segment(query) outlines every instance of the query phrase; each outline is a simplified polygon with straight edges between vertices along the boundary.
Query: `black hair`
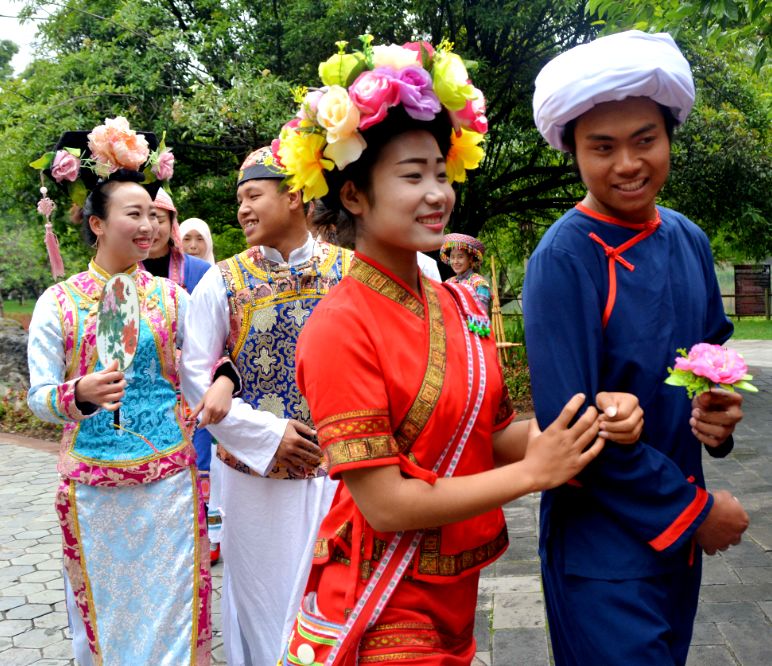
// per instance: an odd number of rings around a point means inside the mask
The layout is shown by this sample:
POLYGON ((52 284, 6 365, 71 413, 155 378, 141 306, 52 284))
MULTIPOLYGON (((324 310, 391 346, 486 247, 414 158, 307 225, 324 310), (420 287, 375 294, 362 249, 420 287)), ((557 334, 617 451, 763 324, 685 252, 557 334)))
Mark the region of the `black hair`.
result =
POLYGON ((354 235, 354 220, 340 200, 340 190, 349 179, 358 190, 365 193, 372 204, 372 171, 385 146, 398 136, 415 130, 428 131, 436 140, 442 155, 446 157, 450 149, 452 126, 447 112, 442 110, 430 122, 413 119, 404 109, 402 104, 389 109, 385 118, 380 122, 363 131, 362 135, 367 145, 360 158, 342 170, 334 169, 324 174, 330 191, 321 200, 323 204, 323 214, 315 215, 315 223, 322 225, 334 225, 340 243, 353 245, 354 235))
POLYGON ((104 220, 108 214, 108 204, 111 191, 116 188, 110 187, 116 183, 129 182, 142 184, 145 177, 143 173, 136 171, 124 169, 120 169, 110 175, 108 179, 100 179, 87 197, 82 208, 74 205, 70 212, 71 218, 75 224, 80 222, 84 239, 88 245, 94 245, 97 239, 89 224, 89 217, 94 216, 104 220))
POLYGON ((329 210, 320 198, 309 203, 307 209, 308 225, 313 236, 323 241, 344 247, 353 249, 354 245, 354 240, 353 236, 345 236, 341 237, 338 233, 338 229, 339 215, 329 210), (312 203, 314 208, 309 208, 312 203))
MULTIPOLYGON (((565 145, 569 148, 569 152, 574 156, 574 162, 576 155, 576 146, 575 131, 578 117, 568 122, 564 128, 562 138, 565 145)), ((668 139, 671 143, 677 122, 675 117, 670 108, 661 104, 657 103, 658 108, 662 114, 668 139)))

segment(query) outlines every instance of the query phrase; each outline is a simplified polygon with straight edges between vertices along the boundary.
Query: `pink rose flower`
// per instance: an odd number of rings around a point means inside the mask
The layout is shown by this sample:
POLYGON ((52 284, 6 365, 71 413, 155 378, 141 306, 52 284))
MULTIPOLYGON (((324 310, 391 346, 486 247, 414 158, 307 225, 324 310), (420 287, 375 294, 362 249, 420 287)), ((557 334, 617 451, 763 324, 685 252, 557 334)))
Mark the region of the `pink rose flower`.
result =
POLYGON ((359 128, 363 130, 381 121, 385 118, 389 107, 394 106, 400 101, 400 87, 393 71, 386 68, 380 68, 370 71, 366 71, 359 75, 349 88, 349 96, 360 112, 359 128))
POLYGON ((285 168, 279 156, 279 150, 281 146, 280 139, 276 138, 277 139, 273 139, 270 145, 271 151, 273 158, 277 165, 283 169, 285 168))
POLYGON ((156 176, 160 180, 164 181, 170 179, 173 175, 175 158, 169 149, 166 149, 159 155, 157 163, 153 166, 151 170, 156 176))
POLYGON ((106 119, 105 124, 97 127, 88 135, 88 144, 95 160, 105 166, 110 173, 122 168, 139 171, 148 158, 149 154, 149 147, 145 137, 130 129, 128 121, 120 116, 113 119, 106 119))
POLYGON ((51 174, 57 183, 64 181, 74 182, 79 177, 80 165, 80 159, 65 150, 58 150, 53 161, 51 169, 51 174))
POLYGON ((467 101, 465 107, 459 111, 451 112, 452 121, 454 126, 460 126, 478 133, 483 134, 487 133, 488 127, 488 123, 486 115, 486 105, 484 97, 481 91, 477 88, 473 88, 476 97, 467 101))
POLYGON ((690 371, 694 374, 708 379, 715 384, 734 384, 747 375, 748 369, 744 359, 734 350, 707 343, 698 343, 691 348, 687 357, 678 357, 675 361, 675 370, 690 371))
POLYGON ((316 116, 319 102, 327 90, 327 87, 323 87, 325 88, 313 90, 307 93, 297 113, 297 117, 302 120, 313 120, 316 116))
POLYGON ((422 65, 421 52, 422 45, 431 60, 434 54, 434 48, 429 42, 421 40, 416 42, 409 42, 402 45, 402 48, 414 51, 416 55, 417 64, 422 65))

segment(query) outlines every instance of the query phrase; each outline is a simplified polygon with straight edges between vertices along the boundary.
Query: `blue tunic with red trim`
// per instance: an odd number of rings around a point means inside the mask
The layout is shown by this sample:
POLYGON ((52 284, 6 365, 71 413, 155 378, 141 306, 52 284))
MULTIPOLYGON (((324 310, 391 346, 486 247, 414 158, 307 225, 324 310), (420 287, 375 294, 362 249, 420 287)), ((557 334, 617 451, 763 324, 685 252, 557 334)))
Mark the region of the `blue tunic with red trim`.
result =
MULTIPOLYGON (((692 535, 712 507, 712 497, 706 492, 701 462, 702 447, 689 428, 691 402, 683 389, 663 383, 679 349, 701 342, 724 343, 734 330, 724 312, 708 238, 696 225, 675 211, 658 207, 658 220, 636 226, 600 215, 580 205, 565 214, 548 230, 529 261, 523 293, 526 338, 536 415, 541 429, 554 420, 572 395, 583 391, 591 404, 599 390, 635 393, 643 407, 645 423, 640 442, 630 447, 609 442, 601 454, 575 481, 542 495, 540 553, 544 560, 552 547, 564 549, 565 573, 607 580, 619 580, 672 572, 690 563, 692 535)), ((720 452, 726 454, 732 442, 720 452)))

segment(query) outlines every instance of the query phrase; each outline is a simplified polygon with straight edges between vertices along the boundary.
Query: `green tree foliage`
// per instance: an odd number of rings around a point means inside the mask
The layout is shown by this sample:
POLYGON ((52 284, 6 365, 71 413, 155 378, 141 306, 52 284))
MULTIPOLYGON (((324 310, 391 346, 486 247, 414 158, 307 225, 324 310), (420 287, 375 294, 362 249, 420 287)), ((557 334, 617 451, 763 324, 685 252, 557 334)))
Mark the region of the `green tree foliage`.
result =
MULTIPOLYGON (((473 81, 487 94, 490 126, 484 162, 460 188, 453 230, 489 235, 495 245, 509 243, 508 262, 519 261, 531 251, 545 227, 581 196, 581 186, 567 159, 546 145, 533 126, 531 103, 534 78, 543 64, 557 53, 594 36, 598 29, 582 0, 267 0, 261 2, 234 0, 29 0, 22 14, 29 17, 44 6, 51 17, 39 23, 40 56, 22 75, 0 83, 0 180, 8 196, 0 197, 0 217, 5 229, 29 228, 42 239, 42 219, 35 211, 39 184, 29 162, 50 148, 63 130, 92 127, 110 116, 125 115, 134 128, 166 132, 177 159, 172 192, 182 219, 193 216, 205 219, 212 228, 219 258, 242 247, 243 237, 235 224, 234 176, 241 161, 252 148, 269 143, 293 112, 292 86, 318 83, 317 65, 334 51, 335 40, 353 41, 368 31, 384 42, 424 38, 436 43, 448 37, 457 52, 473 64, 473 81)), ((693 53, 703 59, 716 91, 702 96, 693 120, 684 127, 674 150, 674 173, 666 198, 732 247, 752 239, 760 255, 770 216, 762 173, 769 155, 769 97, 740 54, 733 60, 711 56, 711 48, 693 53), (739 201, 748 202, 739 218, 731 205, 739 201)), ((67 218, 64 196, 53 218, 70 270, 82 269, 87 253, 67 218)), ((688 32, 699 43, 699 29, 688 32)))
POLYGON ((714 252, 719 259, 738 257, 759 260, 772 254, 772 207, 769 194, 772 190, 771 111, 768 80, 749 73, 748 68, 732 62, 732 55, 718 55, 694 44, 686 50, 693 67, 698 89, 698 101, 689 119, 677 133, 672 152, 671 175, 662 194, 663 202, 679 210, 699 223, 713 241, 714 252))
POLYGON ((722 52, 735 47, 754 51, 754 66, 757 71, 762 68, 772 48, 772 4, 766 0, 660 0, 656 3, 645 0, 587 0, 587 10, 589 14, 597 14, 615 28, 622 27, 648 30, 669 31, 677 40, 683 35, 705 40, 722 52))
POLYGON ((598 13, 608 33, 628 28, 668 31, 677 40, 692 65, 697 91, 697 101, 689 119, 677 132, 672 153, 671 175, 662 194, 663 202, 679 210, 699 223, 710 237, 717 257, 759 259, 772 254, 772 205, 768 194, 772 187, 772 80, 766 58, 772 42, 772 5, 765 0, 665 0, 655 3, 642 1, 589 0, 586 11, 598 13))
POLYGON ((13 73, 13 69, 11 65, 11 60, 18 52, 18 46, 13 42, 9 40, 0 40, 0 81, 10 78, 13 73))

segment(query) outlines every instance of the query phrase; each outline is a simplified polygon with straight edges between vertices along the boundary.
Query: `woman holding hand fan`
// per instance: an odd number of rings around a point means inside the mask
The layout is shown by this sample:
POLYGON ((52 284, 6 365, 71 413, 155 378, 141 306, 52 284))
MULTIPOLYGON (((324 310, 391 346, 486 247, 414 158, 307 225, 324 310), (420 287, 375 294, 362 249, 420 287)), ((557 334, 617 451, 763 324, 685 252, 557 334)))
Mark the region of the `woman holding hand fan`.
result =
POLYGON ((158 224, 153 197, 172 155, 150 133, 136 134, 120 116, 89 132, 66 132, 54 151, 32 164, 60 183, 66 181, 86 238, 97 251, 87 270, 49 288, 38 300, 29 329, 30 407, 41 419, 64 424, 58 467, 61 481, 55 502, 63 534, 66 597, 75 655, 80 664, 208 664, 210 659, 210 580, 204 509, 195 468, 195 454, 179 412, 176 348, 180 345, 187 294, 179 285, 138 269, 137 264, 148 256, 158 224), (113 332, 109 344, 122 346, 123 361, 104 362, 102 331, 113 332), (137 288, 136 314, 116 320, 131 288, 137 288), (120 289, 105 289, 110 277, 122 273, 120 289), (109 326, 96 323, 109 310, 109 326), (114 411, 120 408, 120 424, 114 423, 114 411))

